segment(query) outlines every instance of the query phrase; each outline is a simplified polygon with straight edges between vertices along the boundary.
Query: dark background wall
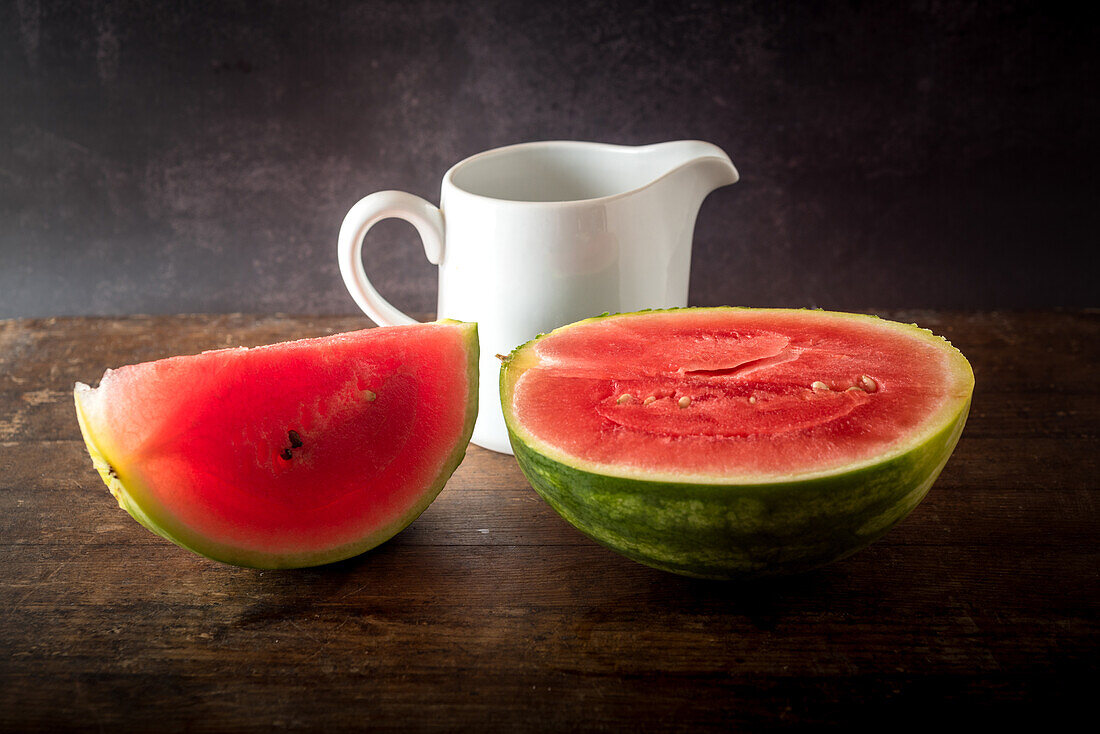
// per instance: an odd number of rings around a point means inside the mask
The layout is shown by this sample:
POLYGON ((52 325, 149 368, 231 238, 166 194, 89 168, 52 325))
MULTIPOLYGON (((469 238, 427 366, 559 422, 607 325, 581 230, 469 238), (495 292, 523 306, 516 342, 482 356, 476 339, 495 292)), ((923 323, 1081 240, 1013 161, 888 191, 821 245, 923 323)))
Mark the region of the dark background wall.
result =
MULTIPOLYGON (((453 162, 486 148, 527 140, 565 138, 635 144, 698 137, 722 145, 742 171, 743 181, 708 197, 697 223, 691 294, 693 304, 811 305, 831 308, 1097 306, 1098 177, 1097 20, 1045 3, 504 2, 197 2, 0 0, 0 316, 246 311, 353 312, 333 256, 341 216, 361 195, 383 188, 400 188, 437 201, 440 176, 453 162)), ((366 257, 375 282, 400 308, 434 310, 435 275, 408 225, 389 221, 370 233, 366 257)))

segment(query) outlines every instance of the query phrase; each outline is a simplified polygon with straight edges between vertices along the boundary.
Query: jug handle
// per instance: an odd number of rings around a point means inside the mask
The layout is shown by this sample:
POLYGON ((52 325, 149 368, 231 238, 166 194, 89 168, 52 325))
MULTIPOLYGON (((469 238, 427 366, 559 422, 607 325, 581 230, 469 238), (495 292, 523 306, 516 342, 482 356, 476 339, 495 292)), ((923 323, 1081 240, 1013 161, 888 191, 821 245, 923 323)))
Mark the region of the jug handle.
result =
POLYGON ((391 326, 418 323, 414 319, 396 308, 380 295, 367 277, 362 260, 363 241, 370 228, 383 219, 398 218, 413 224, 421 238, 427 259, 436 266, 441 262, 444 242, 444 223, 442 211, 421 197, 399 191, 381 191, 366 196, 352 206, 342 222, 338 240, 338 260, 344 283, 358 306, 379 326, 391 326))

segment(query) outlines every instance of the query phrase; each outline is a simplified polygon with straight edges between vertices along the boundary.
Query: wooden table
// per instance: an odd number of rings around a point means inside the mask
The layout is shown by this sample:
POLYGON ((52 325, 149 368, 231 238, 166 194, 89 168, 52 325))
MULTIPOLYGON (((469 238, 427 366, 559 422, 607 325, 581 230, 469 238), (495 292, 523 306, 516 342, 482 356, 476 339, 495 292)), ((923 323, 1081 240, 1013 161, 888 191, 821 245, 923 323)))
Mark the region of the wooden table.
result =
POLYGON ((250 345, 364 327, 364 318, 198 316, 0 321, 0 729, 18 731, 59 729, 187 731, 254 730, 725 730, 797 723, 866 721, 880 725, 972 715, 999 721, 1039 715, 1052 723, 1072 705, 1090 705, 1098 669, 1100 422, 1100 312, 959 313, 917 311, 882 314, 924 325, 950 338, 972 360, 978 383, 970 421, 953 458, 923 505, 882 540, 851 558, 802 577, 742 585, 689 580, 637 565, 590 541, 560 519, 528 486, 511 457, 473 447, 439 498, 413 526, 371 554, 327 567, 286 573, 227 567, 188 553, 144 530, 120 510, 96 475, 80 439, 70 394, 74 380, 96 382, 105 367, 229 345, 250 345))

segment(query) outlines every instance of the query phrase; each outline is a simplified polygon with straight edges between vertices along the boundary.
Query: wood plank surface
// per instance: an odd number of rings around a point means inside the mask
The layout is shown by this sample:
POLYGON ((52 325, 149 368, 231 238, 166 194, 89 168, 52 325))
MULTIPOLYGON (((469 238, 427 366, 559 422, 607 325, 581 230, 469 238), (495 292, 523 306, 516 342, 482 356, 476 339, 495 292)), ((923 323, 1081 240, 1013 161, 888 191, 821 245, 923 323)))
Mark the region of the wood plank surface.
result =
POLYGON ((1089 705, 1098 672, 1100 587, 1100 312, 960 313, 913 311, 881 314, 931 328, 952 340, 972 361, 978 382, 971 417, 956 452, 923 505, 884 538, 853 557, 803 576, 749 584, 704 582, 673 576, 634 563, 590 541, 562 520, 531 491, 512 458, 473 447, 439 498, 412 527, 373 552, 329 567, 282 572, 233 569, 188 553, 144 530, 119 509, 96 474, 81 442, 70 395, 74 381, 96 382, 106 367, 230 345, 252 345, 366 327, 358 317, 210 316, 51 319, 0 321, 0 730, 199 731, 237 730, 718 731, 976 717, 987 724, 1036 717, 1053 726, 1075 708, 1089 705))

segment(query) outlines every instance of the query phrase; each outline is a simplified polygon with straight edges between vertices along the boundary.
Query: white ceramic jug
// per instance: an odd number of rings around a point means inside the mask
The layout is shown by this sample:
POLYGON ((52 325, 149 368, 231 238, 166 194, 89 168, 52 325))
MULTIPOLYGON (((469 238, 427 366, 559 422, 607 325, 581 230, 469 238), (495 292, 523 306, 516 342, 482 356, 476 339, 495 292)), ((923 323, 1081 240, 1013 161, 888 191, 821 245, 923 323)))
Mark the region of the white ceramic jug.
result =
POLYGON ((365 234, 379 220, 393 216, 411 222, 420 234, 428 261, 439 266, 438 317, 478 322, 481 349, 479 411, 472 442, 491 450, 512 453, 499 403, 499 354, 505 354, 538 334, 593 315, 687 305, 692 236, 699 205, 711 190, 738 181, 738 174, 727 155, 713 144, 688 140, 636 147, 564 141, 526 143, 487 151, 461 161, 444 175, 439 209, 420 197, 397 191, 381 191, 363 198, 346 214, 339 236, 339 263, 345 283, 357 304, 380 326, 414 323, 413 319, 389 304, 369 282, 360 255, 365 234))

